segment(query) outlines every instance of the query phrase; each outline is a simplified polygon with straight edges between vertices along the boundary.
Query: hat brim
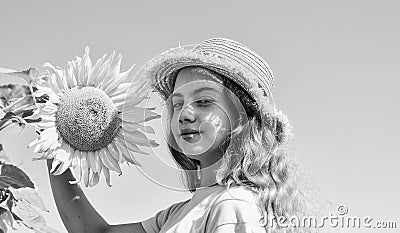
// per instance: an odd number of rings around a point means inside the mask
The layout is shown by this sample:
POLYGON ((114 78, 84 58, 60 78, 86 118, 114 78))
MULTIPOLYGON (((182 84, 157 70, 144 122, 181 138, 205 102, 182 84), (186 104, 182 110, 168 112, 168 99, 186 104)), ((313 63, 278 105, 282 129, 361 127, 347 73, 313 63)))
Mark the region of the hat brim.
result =
POLYGON ((167 99, 173 91, 173 87, 177 72, 181 69, 186 67, 197 66, 206 68, 214 71, 232 80, 245 90, 251 92, 248 88, 257 84, 254 83, 247 83, 243 80, 247 80, 249 82, 253 79, 245 78, 254 75, 249 72, 243 66, 238 63, 231 62, 209 54, 208 55, 197 52, 190 47, 178 47, 180 48, 171 49, 154 58, 148 62, 143 71, 146 77, 149 78, 154 89, 161 94, 164 99, 167 99))

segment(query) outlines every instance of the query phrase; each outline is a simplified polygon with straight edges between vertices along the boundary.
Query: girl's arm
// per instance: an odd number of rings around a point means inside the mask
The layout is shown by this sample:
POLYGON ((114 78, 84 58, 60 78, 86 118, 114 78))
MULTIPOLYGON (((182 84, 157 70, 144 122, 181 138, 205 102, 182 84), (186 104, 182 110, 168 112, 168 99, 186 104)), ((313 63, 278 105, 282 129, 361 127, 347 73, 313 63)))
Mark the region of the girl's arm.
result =
MULTIPOLYGON (((93 232, 98 233, 110 233, 117 232, 122 233, 127 232, 142 233, 146 233, 140 222, 136 223, 112 226, 107 223, 92 206, 80 187, 76 184, 73 185, 68 182, 75 179, 74 178, 70 170, 68 170, 62 174, 57 176, 49 175, 53 195, 58 211, 67 230, 71 233, 77 232, 82 233, 89 233, 93 232)), ((51 161, 47 160, 48 169, 51 169, 51 161)))

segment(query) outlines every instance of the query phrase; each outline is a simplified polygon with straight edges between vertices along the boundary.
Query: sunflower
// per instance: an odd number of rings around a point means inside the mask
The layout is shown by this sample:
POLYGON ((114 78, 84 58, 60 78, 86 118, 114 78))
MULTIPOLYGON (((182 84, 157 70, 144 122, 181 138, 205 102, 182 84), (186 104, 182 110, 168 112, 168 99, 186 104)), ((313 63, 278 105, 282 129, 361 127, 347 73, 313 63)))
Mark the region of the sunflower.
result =
POLYGON ((93 65, 89 56, 89 48, 85 48, 85 55, 69 62, 65 69, 55 67, 48 63, 44 65, 47 69, 47 80, 37 85, 39 95, 45 94, 50 98, 44 103, 40 103, 33 117, 40 117, 41 121, 34 124, 40 134, 29 146, 35 146, 34 153, 44 153, 38 159, 53 159, 50 173, 54 175, 62 174, 69 168, 73 168, 76 180, 70 183, 78 183, 83 179, 86 186, 93 186, 98 184, 100 175, 104 174, 107 183, 110 187, 110 170, 122 174, 120 164, 124 162, 140 166, 132 153, 147 154, 138 147, 141 146, 150 147, 159 146, 156 142, 147 138, 146 133, 154 134, 154 129, 143 124, 148 121, 161 116, 154 112, 155 108, 139 107, 139 104, 148 98, 150 87, 147 81, 136 76, 133 81, 127 83, 127 78, 133 67, 124 72, 120 73, 121 55, 115 56, 115 52, 109 56, 105 55, 93 65))

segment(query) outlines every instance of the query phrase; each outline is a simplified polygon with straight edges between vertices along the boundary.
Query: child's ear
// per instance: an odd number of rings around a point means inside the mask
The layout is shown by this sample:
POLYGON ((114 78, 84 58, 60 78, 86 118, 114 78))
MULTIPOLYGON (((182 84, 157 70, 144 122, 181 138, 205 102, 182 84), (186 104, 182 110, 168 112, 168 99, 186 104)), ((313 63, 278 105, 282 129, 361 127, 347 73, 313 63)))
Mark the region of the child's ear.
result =
POLYGON ((285 137, 285 135, 284 128, 285 130, 284 122, 283 122, 278 118, 275 117, 276 126, 275 129, 275 138, 278 143, 279 144, 280 144, 284 141, 285 137))
POLYGON ((289 127, 288 126, 290 125, 286 125, 288 121, 282 118, 282 116, 278 116, 276 115, 271 117, 271 116, 264 114, 260 114, 261 122, 261 127, 267 127, 270 131, 276 142, 279 145, 286 141, 290 132, 288 132, 289 127))
POLYGON ((275 124, 275 128, 273 132, 275 132, 275 138, 278 144, 281 144, 287 141, 291 138, 293 137, 292 131, 292 127, 290 122, 286 115, 280 111, 276 113, 276 114, 274 117, 275 124))

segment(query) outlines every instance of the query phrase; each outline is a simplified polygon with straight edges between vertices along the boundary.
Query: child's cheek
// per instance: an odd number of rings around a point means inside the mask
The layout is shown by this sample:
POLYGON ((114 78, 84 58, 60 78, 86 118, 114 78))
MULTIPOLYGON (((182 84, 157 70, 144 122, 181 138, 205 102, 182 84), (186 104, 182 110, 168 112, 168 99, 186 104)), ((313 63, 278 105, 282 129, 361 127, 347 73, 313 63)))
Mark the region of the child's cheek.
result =
POLYGON ((205 136, 207 137, 207 141, 211 141, 209 140, 215 141, 217 138, 222 136, 230 132, 229 126, 229 122, 227 122, 227 117, 219 112, 221 114, 209 112, 204 118, 204 120, 201 124, 200 127, 200 131, 205 132, 205 136))
POLYGON ((204 118, 203 124, 204 123, 208 123, 214 128, 213 132, 214 131, 217 133, 226 130, 227 126, 230 125, 228 121, 230 121, 229 120, 224 112, 220 110, 221 111, 209 112, 204 118))
POLYGON ((174 115, 171 119, 170 125, 170 129, 175 139, 178 139, 176 138, 179 134, 179 122, 178 120, 174 115))

